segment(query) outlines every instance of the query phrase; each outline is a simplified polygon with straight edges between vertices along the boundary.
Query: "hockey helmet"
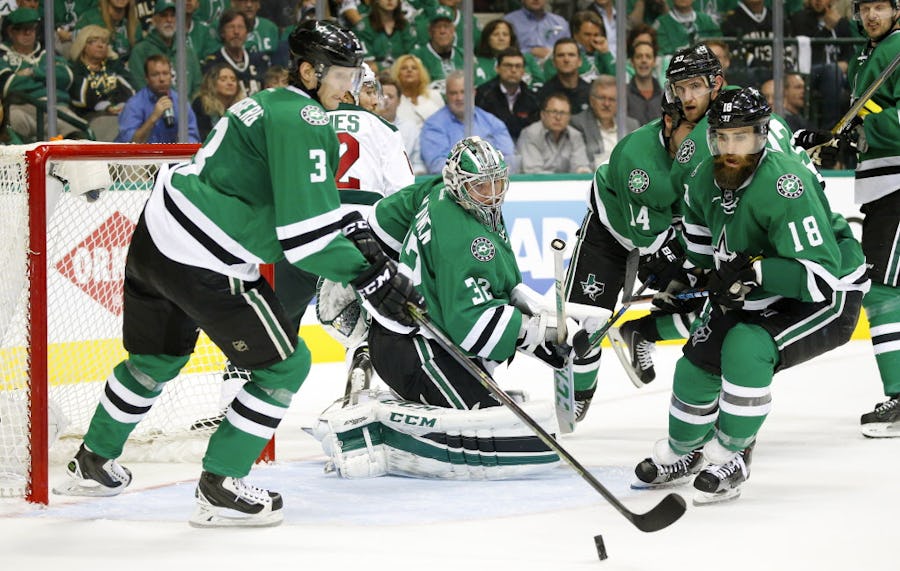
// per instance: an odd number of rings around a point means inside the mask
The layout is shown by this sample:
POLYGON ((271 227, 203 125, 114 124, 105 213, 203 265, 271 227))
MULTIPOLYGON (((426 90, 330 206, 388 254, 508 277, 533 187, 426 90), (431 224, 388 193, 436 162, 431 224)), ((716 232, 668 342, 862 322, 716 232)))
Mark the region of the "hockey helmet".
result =
MULTIPOLYGON (((858 32, 864 37, 868 37, 862 20, 860 10, 861 5, 878 2, 886 2, 890 3, 892 9, 895 13, 900 11, 900 0, 853 0, 852 7, 852 18, 855 22, 858 32)), ((870 38, 872 40, 879 43, 890 31, 896 24, 900 15, 898 15, 895 19, 893 24, 886 33, 878 37, 870 38)))
POLYGON ((352 90, 352 94, 355 104, 367 108, 369 103, 373 103, 376 109, 382 106, 383 95, 380 82, 372 69, 366 64, 362 64, 359 79, 357 83, 352 90), (361 101, 360 94, 365 92, 369 95, 370 101, 361 101))
POLYGON ((361 43, 354 33, 328 21, 322 20, 306 20, 297 25, 290 35, 288 41, 291 54, 298 61, 305 61, 313 65, 320 80, 326 68, 333 65, 351 68, 359 68, 363 60, 363 48, 361 43))
POLYGON ((509 169, 501 152, 496 149, 489 142, 473 135, 458 142, 451 150, 442 172, 443 179, 447 189, 456 202, 491 229, 498 232, 503 222, 501 209, 509 184, 509 169))
POLYGON ((766 99, 755 87, 723 91, 712 104, 708 114, 708 124, 707 137, 710 149, 714 155, 724 154, 720 149, 718 131, 743 127, 752 127, 753 140, 749 141, 741 153, 729 152, 729 154, 752 154, 761 152, 765 146, 768 133, 768 124, 771 117, 772 110, 766 99))
POLYGON ((704 44, 696 44, 696 45, 676 51, 672 58, 666 71, 665 97, 672 102, 680 96, 675 90, 675 84, 680 81, 698 77, 706 78, 707 88, 713 90, 716 76, 723 76, 723 71, 717 56, 704 44))

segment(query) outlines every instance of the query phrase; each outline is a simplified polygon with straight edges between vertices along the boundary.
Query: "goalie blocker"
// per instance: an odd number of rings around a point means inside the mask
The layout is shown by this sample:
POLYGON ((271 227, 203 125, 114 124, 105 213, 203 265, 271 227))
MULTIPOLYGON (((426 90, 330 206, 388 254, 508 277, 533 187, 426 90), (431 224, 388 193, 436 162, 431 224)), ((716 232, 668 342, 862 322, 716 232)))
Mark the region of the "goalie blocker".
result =
MULTIPOLYGON (((498 480, 524 477, 554 469, 559 465, 560 458, 508 409, 500 407, 470 410, 460 410, 433 406, 396 399, 386 392, 368 394, 370 399, 345 408, 333 407, 321 414, 313 434, 330 458, 329 467, 344 478, 366 478, 386 475, 465 480, 498 480)), ((538 401, 521 405, 546 431, 553 433, 558 431, 553 404, 547 401, 538 401)))

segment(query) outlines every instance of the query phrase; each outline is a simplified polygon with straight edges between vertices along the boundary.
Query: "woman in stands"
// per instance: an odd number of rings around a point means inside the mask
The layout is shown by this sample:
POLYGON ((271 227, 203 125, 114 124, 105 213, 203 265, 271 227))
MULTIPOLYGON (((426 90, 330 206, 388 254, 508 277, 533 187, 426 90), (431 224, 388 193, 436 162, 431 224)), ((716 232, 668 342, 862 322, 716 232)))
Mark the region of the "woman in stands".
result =
POLYGON ((205 75, 197 97, 193 101, 192 106, 196 117, 201 140, 205 139, 216 123, 225 113, 230 106, 247 97, 233 69, 228 64, 220 63, 211 68, 205 75))

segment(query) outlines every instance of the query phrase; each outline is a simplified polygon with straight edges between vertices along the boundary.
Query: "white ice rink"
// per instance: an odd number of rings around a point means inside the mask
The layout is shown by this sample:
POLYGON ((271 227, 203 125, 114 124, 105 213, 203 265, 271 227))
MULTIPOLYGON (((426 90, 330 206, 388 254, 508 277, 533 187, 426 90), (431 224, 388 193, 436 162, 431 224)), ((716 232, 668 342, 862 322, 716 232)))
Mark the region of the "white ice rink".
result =
MULTIPOLYGON (((187 526, 198 465, 131 464, 135 483, 120 497, 92 499, 53 498, 46 510, 7 500, 0 501, 0 570, 166 570, 166 566, 196 570, 460 570, 752 570, 899 570, 900 558, 894 541, 900 540, 900 439, 867 440, 858 433, 858 416, 883 399, 869 342, 856 341, 813 361, 777 375, 773 387, 774 408, 763 427, 754 455, 751 477, 738 501, 699 508, 690 505, 691 487, 679 488, 689 503, 686 515, 668 529, 649 534, 638 531, 566 465, 542 479, 501 482, 441 482, 390 477, 349 481, 323 473, 324 458, 317 442, 299 430, 344 389, 343 364, 316 365, 277 434, 279 461, 253 470, 252 481, 283 493, 286 517, 283 526, 267 529, 198 530, 187 526), (597 533, 604 536, 609 558, 599 562, 592 539, 597 533)), ((665 433, 671 374, 681 347, 665 346, 656 351, 657 381, 641 390, 632 387, 610 350, 605 352, 600 386, 587 419, 561 443, 633 511, 644 512, 661 499, 666 491, 637 492, 629 489, 633 467, 665 433)), ((506 388, 524 388, 534 398, 550 398, 551 372, 522 356, 498 377, 506 388)), ((59 465, 51 475, 51 484, 64 477, 59 465)))

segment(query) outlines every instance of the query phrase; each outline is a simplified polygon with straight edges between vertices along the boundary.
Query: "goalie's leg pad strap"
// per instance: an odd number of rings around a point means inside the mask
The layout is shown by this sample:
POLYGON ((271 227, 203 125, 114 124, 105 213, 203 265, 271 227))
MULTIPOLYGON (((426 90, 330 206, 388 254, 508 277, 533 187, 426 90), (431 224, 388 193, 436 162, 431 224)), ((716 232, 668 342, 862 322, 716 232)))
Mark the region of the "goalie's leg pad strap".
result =
MULTIPOLYGON (((330 455, 338 474, 348 478, 368 477, 390 474, 419 477, 468 480, 481 479, 504 479, 521 477, 555 468, 560 458, 508 409, 501 407, 471 410, 457 410, 392 399, 382 399, 323 413, 316 431, 326 453, 330 455)), ((539 401, 522 405, 526 412, 548 432, 557 432, 555 413, 552 403, 539 401)))

